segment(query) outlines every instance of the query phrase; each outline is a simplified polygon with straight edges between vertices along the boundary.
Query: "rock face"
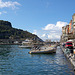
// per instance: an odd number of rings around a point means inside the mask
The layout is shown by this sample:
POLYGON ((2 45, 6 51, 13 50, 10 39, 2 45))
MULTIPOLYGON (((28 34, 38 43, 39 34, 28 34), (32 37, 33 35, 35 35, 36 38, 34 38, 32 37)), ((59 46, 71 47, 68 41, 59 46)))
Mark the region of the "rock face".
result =
POLYGON ((27 31, 24 31, 20 29, 13 28, 10 22, 6 21, 0 20, 0 39, 28 39, 26 38, 31 39, 35 39, 41 41, 42 41, 38 36, 31 33, 27 31))
POLYGON ((34 35, 31 33, 27 31, 24 31, 20 29, 13 28, 10 22, 6 21, 0 20, 0 39, 9 39, 11 37, 13 39, 19 39, 23 38, 21 39, 25 38, 23 39, 29 38, 36 37, 38 36, 34 35))
POLYGON ((4 25, 2 26, 12 27, 11 23, 7 21, 0 20, 0 26, 1 26, 4 25))

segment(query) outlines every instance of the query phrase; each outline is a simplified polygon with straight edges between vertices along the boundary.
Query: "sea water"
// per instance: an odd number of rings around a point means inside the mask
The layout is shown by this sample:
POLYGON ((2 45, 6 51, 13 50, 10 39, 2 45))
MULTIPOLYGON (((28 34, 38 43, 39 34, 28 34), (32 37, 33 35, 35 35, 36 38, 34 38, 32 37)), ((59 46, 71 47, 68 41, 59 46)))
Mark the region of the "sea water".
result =
POLYGON ((27 53, 31 50, 30 49, 22 48, 17 47, 20 45, 0 45, 0 75, 75 75, 74 70, 73 72, 73 67, 69 61, 67 60, 62 51, 60 48, 61 47, 58 47, 56 53, 52 54, 29 54, 27 53))

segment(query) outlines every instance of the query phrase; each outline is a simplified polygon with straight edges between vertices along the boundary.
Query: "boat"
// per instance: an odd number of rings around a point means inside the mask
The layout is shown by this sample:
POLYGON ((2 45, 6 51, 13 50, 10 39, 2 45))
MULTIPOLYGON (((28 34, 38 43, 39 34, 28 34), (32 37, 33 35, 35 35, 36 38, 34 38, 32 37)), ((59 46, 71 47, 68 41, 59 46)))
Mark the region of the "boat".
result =
POLYGON ((45 45, 41 42, 38 42, 34 43, 33 40, 29 40, 27 39, 24 41, 22 41, 22 45, 18 46, 21 48, 31 48, 35 46, 41 46, 45 45))
POLYGON ((22 45, 18 46, 21 48, 32 48, 33 44, 32 46, 32 40, 25 39, 27 40, 23 41, 22 40, 22 45))
POLYGON ((26 45, 28 46, 24 45, 20 45, 19 47, 22 48, 32 48, 32 46, 26 45))
POLYGON ((47 54, 52 53, 56 53, 56 48, 57 50, 56 46, 52 47, 44 47, 37 49, 32 50, 28 53, 31 54, 47 54))

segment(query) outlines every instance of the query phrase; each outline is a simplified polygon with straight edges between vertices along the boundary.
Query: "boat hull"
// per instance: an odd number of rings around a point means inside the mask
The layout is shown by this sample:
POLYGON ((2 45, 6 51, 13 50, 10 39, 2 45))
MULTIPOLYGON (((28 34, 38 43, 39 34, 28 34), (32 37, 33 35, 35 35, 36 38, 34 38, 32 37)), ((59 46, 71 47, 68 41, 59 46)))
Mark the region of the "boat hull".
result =
POLYGON ((30 51, 29 54, 45 54, 56 53, 56 49, 52 49, 50 50, 42 50, 30 51))
POLYGON ((19 46, 21 48, 31 48, 33 46, 21 46, 23 45, 19 46))

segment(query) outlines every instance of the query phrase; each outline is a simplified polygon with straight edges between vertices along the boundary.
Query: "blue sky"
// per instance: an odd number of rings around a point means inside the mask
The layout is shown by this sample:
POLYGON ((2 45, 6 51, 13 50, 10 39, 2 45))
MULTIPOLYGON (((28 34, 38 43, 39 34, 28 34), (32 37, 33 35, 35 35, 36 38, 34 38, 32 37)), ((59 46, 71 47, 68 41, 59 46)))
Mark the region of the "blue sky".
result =
POLYGON ((62 26, 64 26, 68 24, 72 18, 72 16, 75 12, 75 0, 0 0, 0 20, 3 20, 11 22, 13 27, 16 28, 26 30, 32 33, 37 35, 44 40, 49 39, 54 40, 58 40, 60 39, 61 31, 62 26))

